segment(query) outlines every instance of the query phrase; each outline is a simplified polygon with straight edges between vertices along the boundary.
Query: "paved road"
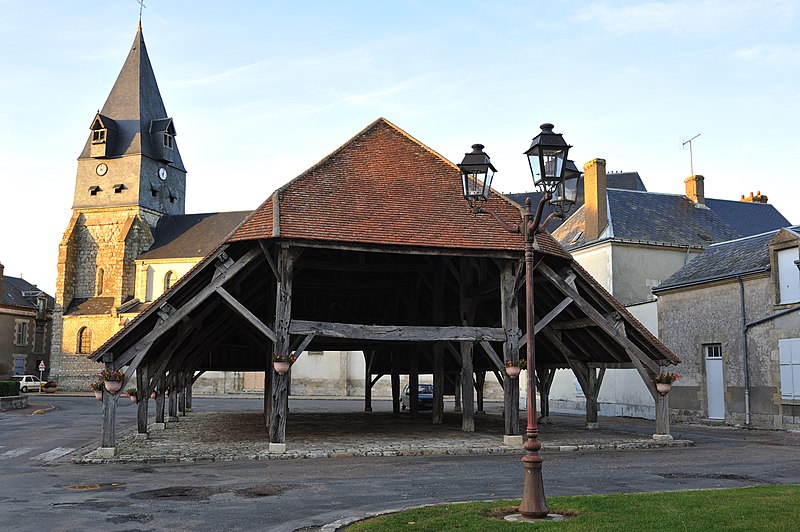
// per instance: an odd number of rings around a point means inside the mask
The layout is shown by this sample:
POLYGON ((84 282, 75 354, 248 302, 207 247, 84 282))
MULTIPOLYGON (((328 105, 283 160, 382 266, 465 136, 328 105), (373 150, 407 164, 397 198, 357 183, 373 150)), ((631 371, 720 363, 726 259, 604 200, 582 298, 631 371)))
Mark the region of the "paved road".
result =
MULTIPOLYGON (((309 529, 341 519, 406 506, 451 501, 520 497, 522 468, 517 456, 502 455, 327 459, 254 462, 140 465, 133 464, 75 465, 51 450, 96 444, 99 406, 93 399, 60 397, 51 400, 59 409, 40 416, 26 417, 0 416, 0 462, 5 476, 0 491, 0 522, 9 530, 84 530, 103 527, 107 530, 289 530, 309 529)), ((800 435, 791 433, 679 426, 672 431, 699 442, 694 448, 599 452, 545 453, 544 478, 548 495, 651 491, 727 487, 800 482, 800 435)), ((195 399, 197 407, 223 410, 253 407, 257 400, 195 399)), ((296 408, 360 409, 360 402, 336 401, 329 404, 298 402, 296 408)), ((652 422, 618 420, 628 430, 652 431, 652 422)), ((133 407, 118 409, 122 424, 133 423, 133 407)))

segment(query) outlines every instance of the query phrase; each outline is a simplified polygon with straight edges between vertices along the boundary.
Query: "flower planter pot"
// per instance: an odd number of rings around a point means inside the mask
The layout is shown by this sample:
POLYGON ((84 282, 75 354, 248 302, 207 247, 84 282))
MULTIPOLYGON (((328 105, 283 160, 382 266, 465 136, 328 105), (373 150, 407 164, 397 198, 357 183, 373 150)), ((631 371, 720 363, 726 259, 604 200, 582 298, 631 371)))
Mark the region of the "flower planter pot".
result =
POLYGON ((95 398, 99 401, 102 401, 103 399, 103 394, 102 390, 96 390, 98 391, 94 391, 95 398))
POLYGON ((659 394, 664 395, 666 395, 670 390, 672 385, 669 383, 656 383, 656 387, 659 394))
POLYGON ((56 387, 43 387, 42 390, 46 393, 54 393, 56 392, 58 388, 56 387))
POLYGON ((281 375, 285 374, 289 369, 291 365, 287 362, 281 362, 277 361, 273 363, 274 368, 277 373, 281 375))
POLYGON ((516 366, 505 367, 506 374, 512 379, 517 379, 522 369, 516 366))
POLYGON ((112 394, 116 393, 120 390, 122 386, 122 382, 116 381, 104 381, 104 386, 107 391, 112 394))

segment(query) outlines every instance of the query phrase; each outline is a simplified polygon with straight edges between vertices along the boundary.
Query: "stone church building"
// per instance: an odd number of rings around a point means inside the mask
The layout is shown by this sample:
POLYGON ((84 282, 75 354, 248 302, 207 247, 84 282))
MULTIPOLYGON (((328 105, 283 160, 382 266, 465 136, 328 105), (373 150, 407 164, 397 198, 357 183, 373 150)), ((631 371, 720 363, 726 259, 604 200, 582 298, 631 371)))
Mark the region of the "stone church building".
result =
POLYGON ((244 219, 249 212, 185 214, 186 172, 176 140, 176 128, 163 103, 148 55, 140 26, 121 71, 104 105, 91 122, 89 137, 78 159, 72 215, 59 246, 50 375, 63 389, 85 390, 98 371, 98 364, 88 361, 86 357, 212 250, 244 219))
MULTIPOLYGON (((89 135, 78 161, 72 215, 59 246, 50 375, 65 390, 86 390, 102 366, 86 358, 213 250, 248 216, 250 211, 197 214, 185 214, 187 174, 176 140, 176 124, 166 111, 149 58, 140 25, 120 73, 102 109, 92 118, 89 135)), ((363 395, 365 364, 363 352, 311 352, 309 359, 298 363, 294 370, 293 395, 363 395)), ((213 393, 263 391, 264 373, 244 372, 207 372, 195 383, 195 391, 213 393)), ((376 395, 390 393, 388 379, 383 379, 373 388, 376 395)))

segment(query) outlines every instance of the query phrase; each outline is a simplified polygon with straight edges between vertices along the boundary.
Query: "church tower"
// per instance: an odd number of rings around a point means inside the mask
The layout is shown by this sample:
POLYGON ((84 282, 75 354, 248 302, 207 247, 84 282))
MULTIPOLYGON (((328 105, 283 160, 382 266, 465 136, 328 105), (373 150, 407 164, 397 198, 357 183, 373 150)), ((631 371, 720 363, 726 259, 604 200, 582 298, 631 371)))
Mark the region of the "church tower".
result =
POLYGON ((60 244, 59 250, 51 361, 51 378, 57 380, 63 389, 85 390, 98 371, 98 364, 87 361, 86 356, 103 343, 123 326, 126 319, 134 315, 140 302, 134 298, 136 282, 135 259, 153 244, 153 230, 162 216, 185 214, 186 172, 175 140, 176 130, 173 120, 167 115, 147 52, 140 24, 127 58, 103 107, 92 119, 88 139, 79 157, 71 218, 60 244))

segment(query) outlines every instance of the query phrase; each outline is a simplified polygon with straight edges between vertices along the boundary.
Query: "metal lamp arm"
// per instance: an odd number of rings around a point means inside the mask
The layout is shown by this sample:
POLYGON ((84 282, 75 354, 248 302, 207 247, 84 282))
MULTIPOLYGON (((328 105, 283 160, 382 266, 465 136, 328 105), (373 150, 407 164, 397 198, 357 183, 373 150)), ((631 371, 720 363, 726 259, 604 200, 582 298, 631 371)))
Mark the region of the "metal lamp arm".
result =
POLYGON ((509 232, 514 233, 522 233, 521 224, 512 225, 508 223, 499 216, 495 211, 478 206, 471 207, 474 214, 489 214, 493 216, 501 225, 505 229, 509 232))

